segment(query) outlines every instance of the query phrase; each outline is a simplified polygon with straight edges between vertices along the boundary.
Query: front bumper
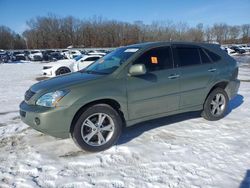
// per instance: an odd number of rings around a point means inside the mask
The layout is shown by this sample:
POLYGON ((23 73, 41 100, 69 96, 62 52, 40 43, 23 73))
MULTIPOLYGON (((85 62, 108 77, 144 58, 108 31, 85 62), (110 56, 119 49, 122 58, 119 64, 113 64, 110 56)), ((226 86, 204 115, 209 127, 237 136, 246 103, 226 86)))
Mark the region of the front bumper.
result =
POLYGON ((42 75, 48 77, 52 77, 56 75, 54 74, 52 69, 43 69, 42 71, 42 75))
POLYGON ((28 125, 33 128, 41 132, 55 137, 62 138, 69 138, 69 135, 71 122, 74 116, 70 112, 69 108, 65 107, 59 107, 51 108, 33 105, 28 105, 24 100, 20 105, 20 112, 21 120, 28 125))
POLYGON ((234 98, 237 94, 239 89, 240 84, 240 80, 236 79, 237 80, 230 81, 226 88, 225 89, 226 93, 227 92, 229 99, 230 99, 234 98))

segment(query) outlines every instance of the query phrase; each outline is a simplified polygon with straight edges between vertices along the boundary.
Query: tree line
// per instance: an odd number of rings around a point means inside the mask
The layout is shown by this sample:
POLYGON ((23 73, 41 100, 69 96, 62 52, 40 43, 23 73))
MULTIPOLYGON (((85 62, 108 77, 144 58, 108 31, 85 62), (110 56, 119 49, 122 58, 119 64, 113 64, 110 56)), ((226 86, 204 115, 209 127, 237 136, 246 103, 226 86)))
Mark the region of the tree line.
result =
POLYGON ((5 26, 0 26, 0 49, 22 49, 26 48, 25 43, 25 41, 22 36, 16 33, 9 28, 5 26))
POLYGON ((250 24, 236 25, 232 26, 224 23, 216 23, 211 26, 205 26, 201 23, 191 27, 187 23, 183 22, 175 23, 171 21, 155 21, 150 24, 145 24, 141 21, 137 21, 133 23, 124 22, 113 20, 107 20, 100 17, 95 17, 83 20, 77 19, 71 16, 65 17, 59 17, 51 15, 41 17, 37 17, 28 21, 27 22, 28 29, 27 29, 20 35, 16 33, 6 26, 0 26, 0 49, 23 49, 62 48, 66 48, 67 46, 82 47, 117 47, 136 43, 152 41, 183 41, 206 42, 218 42, 221 44, 244 43, 250 43, 250 24))

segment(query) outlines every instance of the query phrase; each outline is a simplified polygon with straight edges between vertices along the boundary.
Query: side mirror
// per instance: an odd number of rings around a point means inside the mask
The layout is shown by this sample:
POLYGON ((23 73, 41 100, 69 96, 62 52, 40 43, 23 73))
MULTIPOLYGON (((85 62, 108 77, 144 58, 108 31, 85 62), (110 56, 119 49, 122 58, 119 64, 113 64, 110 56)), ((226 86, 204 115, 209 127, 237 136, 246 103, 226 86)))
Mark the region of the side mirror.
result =
POLYGON ((129 70, 129 75, 131 76, 135 76, 142 75, 146 74, 146 68, 144 64, 134 64, 136 65, 132 65, 129 70))

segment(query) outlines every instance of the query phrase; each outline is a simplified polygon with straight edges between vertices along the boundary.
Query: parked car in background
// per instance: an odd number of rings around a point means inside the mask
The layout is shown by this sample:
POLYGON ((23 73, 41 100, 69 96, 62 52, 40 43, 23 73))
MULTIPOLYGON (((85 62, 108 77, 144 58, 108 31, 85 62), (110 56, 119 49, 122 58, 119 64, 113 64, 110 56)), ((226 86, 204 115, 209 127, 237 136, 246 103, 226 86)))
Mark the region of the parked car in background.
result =
POLYGON ((65 55, 67 54, 69 50, 68 49, 64 49, 60 51, 60 54, 66 59, 70 59, 65 55))
POLYGON ((27 56, 26 56, 24 51, 14 51, 12 54, 12 61, 19 61, 24 60, 22 61, 27 60, 27 56))
POLYGON ((239 46, 231 46, 230 49, 234 50, 236 53, 241 54, 245 53, 246 51, 246 50, 239 46))
POLYGON ((248 45, 244 44, 246 45, 241 45, 241 48, 245 50, 246 52, 250 52, 250 45, 248 45))
POLYGON ((87 55, 100 55, 105 56, 106 54, 107 53, 96 50, 91 51, 87 52, 87 55))
POLYGON ((68 51, 63 52, 65 57, 68 59, 72 59, 78 56, 82 55, 80 51, 78 50, 66 50, 68 51))
POLYGON ((223 47, 222 49, 226 51, 229 55, 232 55, 236 53, 234 50, 228 47, 223 47))
POLYGON ((10 58, 8 54, 5 50, 0 50, 0 63, 7 63, 8 62, 10 58))
POLYGON ((39 50, 32 50, 28 56, 29 60, 34 61, 42 61, 43 59, 43 55, 41 51, 39 50))
POLYGON ((61 138, 67 138, 72 137, 76 144, 81 148, 85 150, 95 152, 104 150, 112 146, 118 139, 121 133, 123 125, 130 126, 140 122, 175 114, 192 111, 201 111, 201 115, 206 119, 212 121, 218 120, 224 117, 228 109, 229 100, 236 96, 240 83, 237 78, 238 74, 238 66, 236 61, 221 49, 219 45, 199 43, 156 42, 139 44, 119 48, 93 63, 84 70, 40 82, 30 87, 25 94, 25 100, 20 105, 20 112, 21 120, 33 128, 46 134, 61 138))
POLYGON ((22 61, 20 60, 25 61, 26 59, 26 58, 24 54, 17 54, 15 57, 15 61, 22 61))
POLYGON ((45 50, 43 53, 43 60, 48 61, 55 61, 64 59, 64 57, 59 51, 51 50, 45 50))
POLYGON ((50 58, 49 56, 50 61, 55 61, 64 59, 64 58, 63 54, 62 56, 60 52, 56 51, 57 52, 53 52, 50 54, 50 58))
POLYGON ((55 52, 55 50, 44 50, 43 52, 42 50, 43 60, 46 61, 50 61, 51 60, 50 55, 51 57, 51 53, 55 52))
POLYGON ((68 73, 73 72, 75 72, 85 68, 103 56, 97 55, 83 55, 79 56, 78 56, 73 59, 69 59, 61 60, 54 62, 48 63, 47 65, 43 66, 42 74, 47 77, 52 77, 68 73))
POLYGON ((80 50, 81 54, 84 55, 88 55, 88 52, 85 50, 80 50))
POLYGON ((29 56, 30 52, 31 51, 25 50, 23 52, 26 58, 27 60, 28 58, 28 54, 29 56))

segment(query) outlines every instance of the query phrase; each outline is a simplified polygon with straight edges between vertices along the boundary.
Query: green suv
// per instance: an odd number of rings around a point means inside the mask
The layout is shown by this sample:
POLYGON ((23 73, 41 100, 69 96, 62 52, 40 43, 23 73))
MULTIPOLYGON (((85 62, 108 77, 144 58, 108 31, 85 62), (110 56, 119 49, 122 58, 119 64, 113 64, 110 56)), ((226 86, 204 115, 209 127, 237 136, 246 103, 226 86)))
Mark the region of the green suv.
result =
POLYGON ((169 115, 191 111, 202 111, 201 115, 208 120, 218 120, 225 116, 227 109, 229 100, 237 94, 240 83, 237 79, 238 73, 238 67, 236 61, 220 49, 219 45, 202 43, 160 42, 144 43, 119 48, 90 65, 85 69, 78 72, 64 75, 34 84, 25 94, 25 99, 20 105, 20 113, 22 121, 37 130, 50 135, 61 138, 65 138, 72 137, 76 144, 85 150, 94 152, 104 150, 112 146, 118 139, 121 133, 123 125, 128 126, 144 121, 169 115))

